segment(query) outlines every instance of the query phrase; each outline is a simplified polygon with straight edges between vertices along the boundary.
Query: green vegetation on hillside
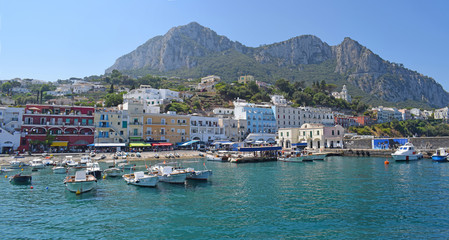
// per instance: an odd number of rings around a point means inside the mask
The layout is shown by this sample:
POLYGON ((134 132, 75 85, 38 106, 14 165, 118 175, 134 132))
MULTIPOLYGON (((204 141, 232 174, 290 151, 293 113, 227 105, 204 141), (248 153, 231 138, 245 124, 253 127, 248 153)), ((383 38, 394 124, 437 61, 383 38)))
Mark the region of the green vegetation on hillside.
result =
POLYGON ((401 137, 424 136, 449 136, 449 125, 441 120, 416 120, 400 121, 394 120, 396 121, 380 124, 376 124, 372 126, 356 127, 350 127, 349 132, 356 133, 360 135, 372 135, 380 137, 384 136, 395 137, 401 137))

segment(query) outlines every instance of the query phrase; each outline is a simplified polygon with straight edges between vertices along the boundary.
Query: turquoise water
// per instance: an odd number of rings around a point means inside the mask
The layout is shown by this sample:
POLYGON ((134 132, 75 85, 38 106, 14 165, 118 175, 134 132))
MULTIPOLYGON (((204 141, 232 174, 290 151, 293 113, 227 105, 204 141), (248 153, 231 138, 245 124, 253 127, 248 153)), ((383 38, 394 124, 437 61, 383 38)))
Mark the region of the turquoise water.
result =
MULTIPOLYGON (((0 205, 1 217, 0 226, 1 238, 60 239, 156 239, 221 239, 225 238, 252 239, 289 239, 301 237, 325 239, 360 239, 411 238, 416 239, 449 238, 449 164, 437 163, 427 160, 408 163, 391 163, 386 166, 383 158, 331 157, 324 161, 309 163, 297 163, 275 162, 239 164, 207 162, 206 166, 214 171, 211 182, 189 182, 184 186, 159 183, 158 188, 141 188, 126 184, 121 178, 99 180, 97 190, 79 195, 68 192, 62 182, 65 176, 53 174, 49 168, 33 174, 33 187, 12 185, 3 176, 0 180, 0 205)), ((183 161, 183 165, 202 169, 204 160, 183 161)))

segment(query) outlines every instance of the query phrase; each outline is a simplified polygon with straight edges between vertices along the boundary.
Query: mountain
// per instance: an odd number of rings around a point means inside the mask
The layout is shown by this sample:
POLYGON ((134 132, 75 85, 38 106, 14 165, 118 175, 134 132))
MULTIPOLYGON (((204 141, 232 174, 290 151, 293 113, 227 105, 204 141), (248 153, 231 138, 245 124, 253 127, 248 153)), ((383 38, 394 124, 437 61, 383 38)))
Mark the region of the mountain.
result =
POLYGON ((402 64, 392 63, 383 59, 356 41, 346 37, 340 45, 330 46, 316 36, 306 35, 295 37, 285 41, 253 48, 231 40, 195 22, 186 25, 172 28, 165 35, 152 38, 133 51, 119 58, 105 73, 109 73, 115 69, 134 76, 149 74, 198 78, 211 74, 220 75, 224 81, 235 81, 238 76, 246 74, 254 75, 256 79, 269 82, 282 78, 292 81, 304 81, 309 83, 324 80, 328 83, 334 83, 340 86, 347 83, 349 92, 352 96, 362 96, 365 101, 369 103, 401 106, 432 107, 443 107, 449 105, 449 94, 433 79, 403 67, 402 64))

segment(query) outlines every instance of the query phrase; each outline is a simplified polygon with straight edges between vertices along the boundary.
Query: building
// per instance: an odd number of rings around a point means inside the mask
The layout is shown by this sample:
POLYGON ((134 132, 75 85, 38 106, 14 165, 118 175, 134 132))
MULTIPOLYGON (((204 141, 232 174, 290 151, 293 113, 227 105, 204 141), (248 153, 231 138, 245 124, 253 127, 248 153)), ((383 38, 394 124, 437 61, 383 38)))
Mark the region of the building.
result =
POLYGON ((128 144, 128 117, 127 110, 118 110, 118 108, 110 108, 108 109, 97 109, 94 116, 96 129, 95 133, 95 137, 94 146, 99 148, 106 147, 115 147, 119 148, 124 147, 128 144))
POLYGON ((218 76, 212 75, 209 75, 209 76, 201 78, 201 81, 196 88, 198 90, 215 91, 214 86, 222 79, 218 76))
POLYGON ((216 108, 214 109, 213 110, 213 114, 217 116, 229 116, 229 117, 234 115, 234 109, 230 108, 216 108))
POLYGON ((328 108, 298 107, 296 108, 289 105, 273 105, 272 108, 275 115, 277 125, 277 129, 282 128, 297 128, 301 126, 306 123, 314 123, 328 125, 334 125, 334 116, 332 110, 328 108))
POLYGON ((127 100, 140 100, 144 101, 149 105, 159 105, 171 102, 171 100, 175 100, 181 102, 183 101, 180 97, 178 92, 167 89, 155 89, 150 87, 152 86, 148 85, 141 85, 139 89, 136 89, 132 90, 128 93, 123 95, 124 101, 127 100))
POLYGON ((332 96, 333 96, 337 99, 342 99, 348 101, 346 102, 351 102, 352 100, 351 96, 348 94, 347 90, 346 85, 343 85, 342 91, 340 92, 332 92, 332 96))
POLYGON ((23 120, 24 108, 0 107, 0 147, 1 153, 9 153, 17 149, 20 145, 20 139, 21 135, 20 132, 23 120))
POLYGON ((234 142, 235 141, 239 142, 246 138, 247 134, 247 124, 246 120, 242 119, 224 118, 218 118, 218 123, 219 127, 224 129, 224 133, 227 139, 234 142))
POLYGON ((276 120, 274 115, 273 110, 271 105, 265 105, 250 103, 239 99, 234 102, 234 119, 242 119, 247 121, 247 125, 248 133, 275 133, 277 129, 276 120))
POLYGON ((372 123, 372 119, 368 116, 353 116, 355 117, 351 117, 357 122, 358 126, 364 126, 371 125, 372 123))
POLYGON ((352 126, 359 126, 359 123, 355 120, 353 116, 337 115, 339 116, 334 116, 334 125, 339 125, 345 128, 348 128, 352 126))
POLYGON ((287 101, 284 96, 280 95, 273 95, 269 96, 271 97, 271 102, 275 105, 285 105, 283 106, 287 105, 287 101))
POLYGON ((331 126, 326 126, 322 124, 311 124, 307 123, 299 128, 287 128, 279 129, 277 139, 278 144, 285 149, 290 149, 294 146, 299 143, 307 143, 307 147, 315 149, 332 148, 338 147, 339 148, 343 148, 343 143, 344 129, 341 125, 331 126))
POLYGON ((402 120, 404 121, 413 119, 412 118, 412 116, 410 110, 406 109, 400 109, 398 110, 402 115, 402 120))
POLYGON ((254 81, 254 76, 250 75, 246 75, 244 76, 240 76, 238 79, 238 83, 248 84, 249 82, 254 81))
POLYGON ((86 149, 88 144, 93 144, 95 128, 94 121, 94 113, 95 109, 91 107, 56 105, 48 105, 28 104, 23 115, 23 124, 21 128, 22 133, 19 150, 24 151, 30 151, 35 152, 49 150, 65 150, 74 151, 86 149))
POLYGON ((190 139, 190 116, 186 115, 178 115, 174 112, 169 112, 166 114, 145 114, 143 120, 143 136, 146 142, 165 142, 174 144, 191 140, 190 139))
POLYGON ((143 101, 130 100, 119 106, 119 110, 124 110, 128 113, 126 123, 127 121, 127 130, 128 132, 129 142, 136 141, 142 141, 144 140, 143 133, 144 111, 144 106, 142 102, 143 101))
POLYGON ((394 120, 395 119, 399 121, 401 121, 403 120, 402 115, 401 111, 400 113, 396 108, 387 108, 380 106, 381 107, 373 108, 372 111, 376 114, 377 118, 377 123, 381 123, 390 122, 394 120))
POLYGON ((434 118, 437 119, 441 119, 445 120, 449 119, 449 111, 448 107, 444 107, 446 108, 436 109, 434 112, 434 118))
POLYGON ((191 140, 198 140, 206 142, 211 143, 216 140, 222 140, 226 139, 224 128, 219 125, 219 119, 216 117, 212 117, 196 116, 194 115, 190 117, 190 136, 191 140))

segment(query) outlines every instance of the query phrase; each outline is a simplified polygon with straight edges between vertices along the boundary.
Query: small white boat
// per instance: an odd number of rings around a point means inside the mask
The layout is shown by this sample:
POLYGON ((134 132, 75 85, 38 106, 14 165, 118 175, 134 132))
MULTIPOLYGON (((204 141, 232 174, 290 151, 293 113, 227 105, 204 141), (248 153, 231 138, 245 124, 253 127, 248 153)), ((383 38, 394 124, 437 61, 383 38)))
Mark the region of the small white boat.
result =
POLYGON ((399 149, 395 152, 391 154, 394 160, 399 161, 412 161, 421 159, 423 157, 422 153, 417 152, 413 144, 409 142, 404 145, 399 147, 399 149))
POLYGON ((125 170, 123 171, 128 171, 135 170, 135 164, 127 163, 128 162, 124 162, 120 163, 116 166, 118 166, 118 168, 125 170))
POLYGON ((159 158, 159 155, 156 153, 154 156, 155 158, 159 158))
POLYGON ((23 163, 23 162, 17 160, 13 160, 11 161, 10 162, 10 167, 13 168, 21 168, 25 166, 29 166, 28 165, 23 163))
POLYGON ((92 161, 91 156, 87 155, 85 155, 81 157, 80 164, 85 165, 90 162, 92 161))
POLYGON ((31 162, 30 160, 30 165, 32 168, 33 169, 41 169, 45 168, 45 166, 42 160, 43 159, 37 158, 33 159, 31 162))
POLYGON ((185 171, 185 169, 180 169, 176 167, 177 163, 170 163, 166 164, 162 163, 154 166, 150 169, 149 168, 149 172, 158 176, 159 176, 159 181, 163 182, 179 184, 184 184, 188 174, 190 174, 185 171))
POLYGON ((302 151, 295 151, 289 152, 285 154, 282 156, 278 157, 278 161, 291 162, 304 162, 318 160, 324 160, 327 155, 326 153, 315 153, 310 151, 304 150, 302 151))
POLYGON ((68 167, 74 167, 78 166, 78 163, 75 161, 74 161, 72 156, 65 156, 65 160, 64 158, 63 164, 67 166, 68 167))
POLYGON ((106 176, 109 177, 117 177, 122 176, 123 172, 123 170, 119 168, 113 167, 106 169, 103 171, 106 176))
POLYGON ((77 193, 77 194, 90 191, 96 187, 97 180, 94 176, 86 174, 86 171, 77 171, 74 176, 67 176, 64 181, 64 183, 69 191, 77 193))
POLYGON ((140 171, 138 172, 137 172, 129 174, 125 174, 123 175, 123 179, 129 184, 145 187, 155 187, 157 184, 159 180, 159 178, 157 175, 153 175, 145 174, 144 172, 140 171))
POLYGON ((222 157, 221 157, 217 154, 213 155, 211 154, 207 154, 206 157, 207 161, 222 161, 222 157))
POLYGON ((86 165, 86 172, 88 175, 92 175, 96 178, 98 179, 101 178, 102 172, 101 168, 100 167, 98 162, 87 162, 86 165))
POLYGON ((443 162, 447 161, 447 160, 449 153, 445 150, 447 149, 442 148, 438 148, 435 153, 435 154, 432 155, 432 160, 434 161, 443 162))
POLYGON ((186 170, 189 174, 187 175, 187 179, 198 180, 208 180, 211 175, 212 177, 212 170, 202 170, 196 171, 192 168, 187 168, 186 170))
POLYGON ((58 174, 64 174, 68 171, 67 170, 65 167, 61 166, 56 166, 52 168, 53 172, 53 173, 58 174))

